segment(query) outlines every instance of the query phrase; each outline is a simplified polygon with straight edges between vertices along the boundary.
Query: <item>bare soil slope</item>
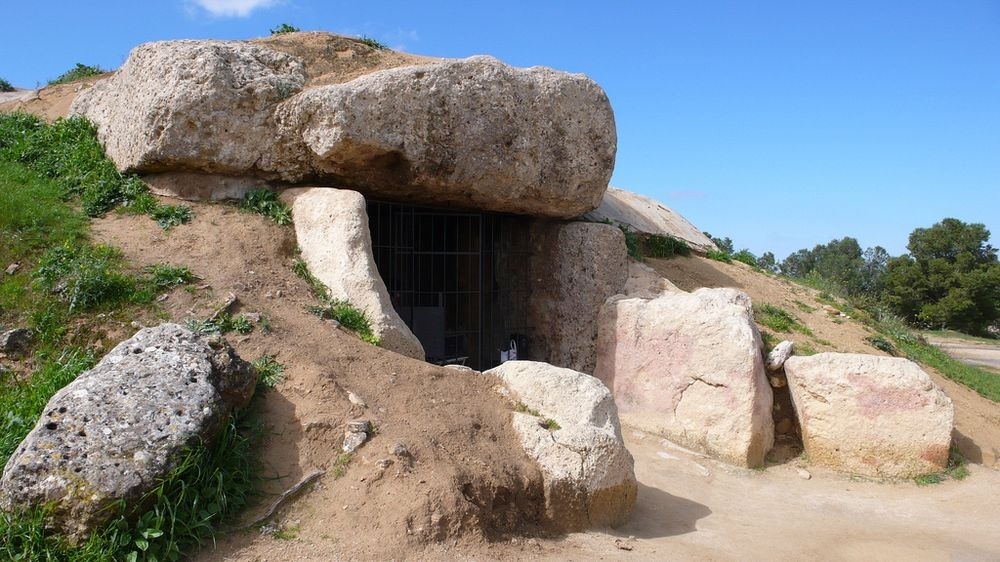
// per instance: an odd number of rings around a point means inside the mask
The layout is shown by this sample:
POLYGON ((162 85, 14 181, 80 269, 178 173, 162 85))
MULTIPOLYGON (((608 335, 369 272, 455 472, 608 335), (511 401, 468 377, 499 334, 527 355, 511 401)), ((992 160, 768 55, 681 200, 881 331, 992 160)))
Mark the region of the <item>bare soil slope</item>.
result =
MULTIPOLYGON (((161 305, 162 311, 138 322, 152 324, 167 319, 207 318, 231 292, 239 298, 234 312, 263 314, 273 330, 265 335, 259 327, 247 336, 228 335, 240 355, 251 360, 268 353, 287 366, 285 382, 263 396, 263 418, 269 427, 260 452, 266 475, 274 479, 264 483, 258 511, 315 468, 327 471, 317 484, 276 518, 276 528, 284 529, 282 536, 303 538, 295 543, 310 559, 388 559, 421 552, 428 545, 462 543, 465 551, 489 547, 483 538, 498 538, 511 531, 535 533, 542 501, 539 469, 525 458, 508 422, 512 405, 497 394, 492 381, 477 375, 434 366, 373 347, 306 312, 305 307, 315 302, 305 283, 290 271, 295 254, 294 231, 227 205, 194 204, 195 220, 165 233, 146 216, 111 216, 94 222, 97 241, 116 245, 137 265, 160 263, 184 265, 203 278, 196 287, 175 289, 161 305), (345 422, 359 418, 371 419, 378 432, 342 469, 337 467, 345 422), (409 453, 400 457, 389 452, 399 442, 409 453), (367 408, 350 403, 349 390, 362 399, 367 408)), ((220 542, 218 549, 205 551, 204 560, 234 555, 237 559, 270 558, 290 545, 255 529, 220 542)), ((136 327, 121 326, 128 333, 136 327)))

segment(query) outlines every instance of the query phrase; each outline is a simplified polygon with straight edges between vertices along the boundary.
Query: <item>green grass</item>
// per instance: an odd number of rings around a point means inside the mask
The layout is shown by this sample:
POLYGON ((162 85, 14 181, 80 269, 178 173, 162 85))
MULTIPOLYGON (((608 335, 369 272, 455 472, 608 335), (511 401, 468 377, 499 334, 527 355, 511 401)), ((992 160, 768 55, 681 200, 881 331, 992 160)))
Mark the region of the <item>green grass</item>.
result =
MULTIPOLYGON (((108 346, 106 327, 138 317, 157 293, 194 279, 188 268, 157 264, 139 271, 131 268, 117 249, 88 242, 86 187, 66 188, 67 178, 87 167, 73 159, 90 153, 90 148, 72 145, 91 141, 71 125, 30 132, 47 138, 54 134, 60 139, 38 143, 26 142, 24 136, 7 136, 13 125, 37 126, 17 116, 2 115, 0 125, 0 262, 22 264, 16 274, 0 276, 0 324, 32 328, 36 336, 28 359, 19 363, 26 371, 0 374, 0 463, 6 461, 38 419, 51 396, 91 366, 101 351, 94 345, 108 346)), ((222 520, 242 507, 251 488, 254 467, 250 444, 253 424, 248 412, 228 420, 222 433, 213 443, 195 444, 180 457, 174 470, 154 487, 145 500, 135 503, 149 510, 132 517, 117 516, 80 545, 70 546, 45 528, 46 506, 0 515, 0 560, 178 560, 182 551, 209 538, 222 520)), ((79 185, 91 185, 83 172, 79 185)))
POLYGON ((269 30, 271 35, 277 35, 289 33, 300 32, 301 29, 291 25, 287 23, 282 23, 276 27, 269 30))
POLYGON ((542 415, 538 411, 529 407, 522 402, 518 402, 515 406, 515 411, 537 417, 539 417, 542 415))
POLYGON ((873 347, 891 355, 895 355, 899 352, 894 345, 886 338, 881 335, 873 334, 866 337, 865 340, 867 342, 873 347))
POLYGON ((801 356, 809 356, 817 354, 818 350, 813 346, 807 342, 796 342, 794 348, 794 354, 801 356))
POLYGON ((279 199, 277 194, 267 189, 261 188, 248 192, 244 197, 241 203, 241 208, 247 211, 263 215, 269 218, 275 223, 279 225, 286 225, 291 224, 292 220, 291 209, 279 199))
POLYGON ((766 304, 754 305, 755 318, 761 324, 777 332, 785 333, 798 332, 807 335, 812 335, 812 331, 800 322, 797 317, 779 307, 764 303, 766 304))
POLYGON ((385 44, 375 39, 365 35, 362 35, 359 39, 359 41, 372 48, 376 50, 388 50, 388 46, 385 44))
POLYGON ((963 480, 970 475, 965 458, 952 446, 947 465, 944 471, 919 475, 914 477, 914 481, 917 485, 922 487, 941 483, 949 479, 956 480, 963 480))
POLYGON ((185 326, 193 332, 204 335, 211 334, 216 334, 223 335, 232 332, 245 335, 251 333, 255 327, 253 323, 246 315, 233 316, 227 313, 221 313, 213 320, 205 320, 189 319, 185 321, 185 326))
POLYGON ((649 235, 645 240, 646 255, 655 258, 669 258, 675 256, 688 256, 692 253, 690 247, 683 241, 669 236, 661 235, 649 235))
POLYGON ((893 343, 900 353, 911 360, 933 368, 949 379, 969 387, 984 397, 996 402, 1000 402, 1000 376, 952 358, 939 348, 927 342, 912 331, 900 317, 883 311, 874 311, 874 318, 870 324, 880 335, 893 343))
POLYGON ((263 355, 252 363, 258 374, 258 384, 268 389, 276 387, 284 378, 283 373, 285 369, 284 365, 276 361, 275 357, 271 355, 263 355))
POLYGON ((343 453, 337 457, 330 472, 332 476, 335 480, 341 478, 346 475, 347 469, 353 457, 351 453, 343 453))
POLYGON ((105 155, 92 124, 84 117, 78 116, 58 120, 50 125, 37 116, 14 112, 0 114, 0 161, 20 164, 49 179, 61 189, 61 197, 68 199, 78 198, 82 209, 86 215, 94 217, 103 215, 119 205, 127 212, 150 214, 164 228, 189 221, 193 215, 187 206, 160 205, 150 194, 147 187, 136 175, 123 176, 105 155))
POLYGON ((306 282, 315 298, 324 301, 329 301, 330 297, 329 292, 326 286, 314 276, 310 272, 307 265, 303 259, 296 259, 292 265, 292 270, 295 274, 306 282))
POLYGON ((546 418, 546 419, 542 421, 542 426, 550 431, 555 431, 561 429, 561 427, 555 420, 550 418, 546 418))
POLYGON ((0 78, 0 92, 11 92, 15 90, 15 89, 11 83, 5 79, 0 78))
POLYGON ((331 319, 336 321, 345 328, 355 333, 364 341, 373 345, 378 346, 381 342, 372 330, 371 324, 366 314, 347 301, 336 299, 332 299, 322 306, 314 306, 307 308, 310 312, 324 319, 331 319))
POLYGON ((85 65, 81 63, 76 63, 74 67, 65 72, 58 77, 49 81, 48 86, 67 83, 93 76, 97 76, 109 72, 95 65, 85 65))
POLYGON ((996 345, 1000 345, 1000 338, 994 337, 988 337, 974 336, 951 330, 925 330, 920 332, 920 334, 926 336, 943 338, 996 345))
MULTIPOLYGON (((624 236, 628 255, 634 259, 640 262, 644 260, 641 252, 638 234, 628 226, 619 224, 618 227, 622 232, 624 236)), ((607 224, 611 224, 609 220, 607 224)))
POLYGON ((803 312, 808 313, 814 312, 817 308, 811 306, 805 303, 798 300, 794 300, 793 302, 799 310, 803 312))
POLYGON ((724 251, 712 249, 709 249, 706 254, 706 257, 713 260, 722 262, 727 263, 731 263, 732 259, 731 255, 724 251))
POLYGON ((336 320, 343 327, 354 332, 364 341, 376 346, 381 344, 380 339, 373 332, 371 322, 365 313, 349 302, 338 299, 332 299, 326 286, 314 276, 310 272, 304 260, 298 259, 293 262, 292 269, 295 274, 306 282, 315 298, 321 301, 322 305, 306 307, 309 312, 324 319, 336 320))

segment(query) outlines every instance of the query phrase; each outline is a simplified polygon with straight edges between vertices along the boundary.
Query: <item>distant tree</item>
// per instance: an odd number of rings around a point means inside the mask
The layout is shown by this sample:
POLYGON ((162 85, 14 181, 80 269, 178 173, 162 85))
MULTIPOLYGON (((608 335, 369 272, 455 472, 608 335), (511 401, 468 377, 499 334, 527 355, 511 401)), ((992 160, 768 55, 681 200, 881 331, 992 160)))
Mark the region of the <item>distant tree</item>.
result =
POLYGON ((778 265, 775 256, 772 252, 768 251, 762 254, 757 260, 757 267, 765 271, 774 273, 778 271, 778 265))
POLYGON ((990 233, 983 224, 968 224, 953 218, 947 218, 929 228, 918 228, 910 234, 908 247, 910 254, 888 260, 884 277, 884 301, 910 321, 930 326, 951 328, 970 333, 983 333, 986 328, 1000 319, 1000 265, 997 258, 997 250, 989 244, 990 233))
POLYGON ((283 23, 278 26, 270 29, 271 35, 278 35, 287 33, 300 32, 301 29, 291 25, 287 23, 283 23))
POLYGON ((728 237, 723 238, 719 238, 713 237, 709 232, 705 231, 702 233, 711 240, 717 246, 719 250, 727 254, 732 254, 734 251, 733 241, 728 237))
POLYGON ((0 78, 0 92, 11 92, 15 90, 15 89, 6 79, 0 78))

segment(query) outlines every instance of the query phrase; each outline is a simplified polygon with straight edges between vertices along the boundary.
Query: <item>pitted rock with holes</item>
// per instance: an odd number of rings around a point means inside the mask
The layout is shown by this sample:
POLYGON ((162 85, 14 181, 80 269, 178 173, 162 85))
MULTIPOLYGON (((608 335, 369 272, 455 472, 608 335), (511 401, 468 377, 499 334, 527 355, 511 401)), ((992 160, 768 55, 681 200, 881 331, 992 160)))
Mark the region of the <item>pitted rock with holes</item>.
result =
POLYGON ((53 395, 39 421, 9 459, 0 479, 0 508, 7 511, 52 503, 50 525, 75 541, 85 538, 93 529, 119 513, 119 502, 123 500, 127 510, 139 508, 138 500, 172 469, 185 447, 214 439, 230 412, 249 403, 256 381, 256 371, 221 340, 207 341, 175 323, 142 330, 113 349, 96 366, 53 395))

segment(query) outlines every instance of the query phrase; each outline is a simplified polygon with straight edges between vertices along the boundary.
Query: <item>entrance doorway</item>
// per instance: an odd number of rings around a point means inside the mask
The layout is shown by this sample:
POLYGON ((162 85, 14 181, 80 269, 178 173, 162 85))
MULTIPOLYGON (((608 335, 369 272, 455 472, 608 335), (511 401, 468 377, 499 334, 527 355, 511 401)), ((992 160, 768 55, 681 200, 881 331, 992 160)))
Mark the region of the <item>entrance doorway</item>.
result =
MULTIPOLYGON (((500 363, 500 351, 510 350, 510 340, 521 340, 520 347, 527 347, 527 302, 529 294, 528 256, 530 251, 527 220, 522 217, 459 211, 370 200, 368 210, 374 258, 380 274, 386 285, 394 308, 424 347, 427 361, 439 364, 460 364, 482 371, 500 363)), ((518 358, 526 358, 527 349, 519 350, 518 358)))

